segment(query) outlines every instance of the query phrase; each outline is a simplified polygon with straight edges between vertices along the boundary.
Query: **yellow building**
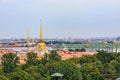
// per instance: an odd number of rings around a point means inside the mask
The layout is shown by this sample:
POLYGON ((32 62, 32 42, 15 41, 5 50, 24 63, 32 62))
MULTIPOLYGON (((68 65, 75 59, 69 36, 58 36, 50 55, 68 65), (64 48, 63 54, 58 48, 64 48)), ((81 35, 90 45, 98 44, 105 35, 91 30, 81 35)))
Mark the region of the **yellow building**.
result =
POLYGON ((41 54, 48 53, 48 49, 46 45, 43 41, 42 26, 42 20, 40 23, 40 40, 36 47, 37 53, 41 54))

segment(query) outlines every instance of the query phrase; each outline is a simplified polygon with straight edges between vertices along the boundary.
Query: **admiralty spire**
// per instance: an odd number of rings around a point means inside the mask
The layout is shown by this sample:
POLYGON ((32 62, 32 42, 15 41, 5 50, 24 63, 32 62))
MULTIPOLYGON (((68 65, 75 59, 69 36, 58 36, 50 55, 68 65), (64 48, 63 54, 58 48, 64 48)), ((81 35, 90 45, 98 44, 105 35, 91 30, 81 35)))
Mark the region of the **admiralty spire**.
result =
POLYGON ((40 39, 38 43, 37 44, 36 49, 39 53, 43 54, 48 52, 48 49, 44 41, 43 42, 43 37, 42 24, 42 19, 40 22, 40 39))

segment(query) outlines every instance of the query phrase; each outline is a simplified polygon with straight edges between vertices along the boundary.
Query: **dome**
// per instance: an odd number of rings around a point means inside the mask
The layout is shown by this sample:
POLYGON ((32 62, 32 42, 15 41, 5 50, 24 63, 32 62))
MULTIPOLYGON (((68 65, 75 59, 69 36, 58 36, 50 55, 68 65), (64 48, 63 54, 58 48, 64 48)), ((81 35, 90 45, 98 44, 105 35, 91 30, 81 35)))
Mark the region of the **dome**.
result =
POLYGON ((46 46, 46 44, 42 42, 40 43, 38 43, 37 46, 46 46))
POLYGON ((37 44, 37 49, 40 50, 46 50, 47 48, 45 43, 43 42, 41 42, 37 44))

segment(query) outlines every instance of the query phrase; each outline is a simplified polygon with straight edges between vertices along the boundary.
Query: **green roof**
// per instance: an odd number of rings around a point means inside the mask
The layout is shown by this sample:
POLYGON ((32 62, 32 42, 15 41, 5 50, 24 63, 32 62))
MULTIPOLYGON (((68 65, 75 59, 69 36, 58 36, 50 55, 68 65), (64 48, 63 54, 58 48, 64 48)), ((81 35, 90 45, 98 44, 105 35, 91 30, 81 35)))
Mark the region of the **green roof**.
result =
POLYGON ((120 78, 115 79, 118 80, 120 80, 120 78))
POLYGON ((115 47, 120 48, 120 43, 86 43, 84 44, 65 44, 64 46, 60 44, 58 44, 54 47, 57 48, 62 48, 67 47, 69 49, 84 48, 99 48, 97 49, 102 48, 117 48, 115 47))
POLYGON ((55 73, 50 76, 55 77, 62 77, 64 75, 60 73, 55 73))

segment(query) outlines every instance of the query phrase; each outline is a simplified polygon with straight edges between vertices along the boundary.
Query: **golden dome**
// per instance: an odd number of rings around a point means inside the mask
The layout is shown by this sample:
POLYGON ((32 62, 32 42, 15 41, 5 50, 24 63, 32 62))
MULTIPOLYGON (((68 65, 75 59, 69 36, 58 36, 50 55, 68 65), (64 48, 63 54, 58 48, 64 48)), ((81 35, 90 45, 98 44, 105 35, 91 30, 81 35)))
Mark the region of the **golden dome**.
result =
POLYGON ((46 44, 42 42, 41 42, 36 45, 38 46, 46 46, 46 44))
POLYGON ((43 42, 41 42, 37 44, 37 49, 40 50, 46 50, 47 48, 45 43, 43 42))

